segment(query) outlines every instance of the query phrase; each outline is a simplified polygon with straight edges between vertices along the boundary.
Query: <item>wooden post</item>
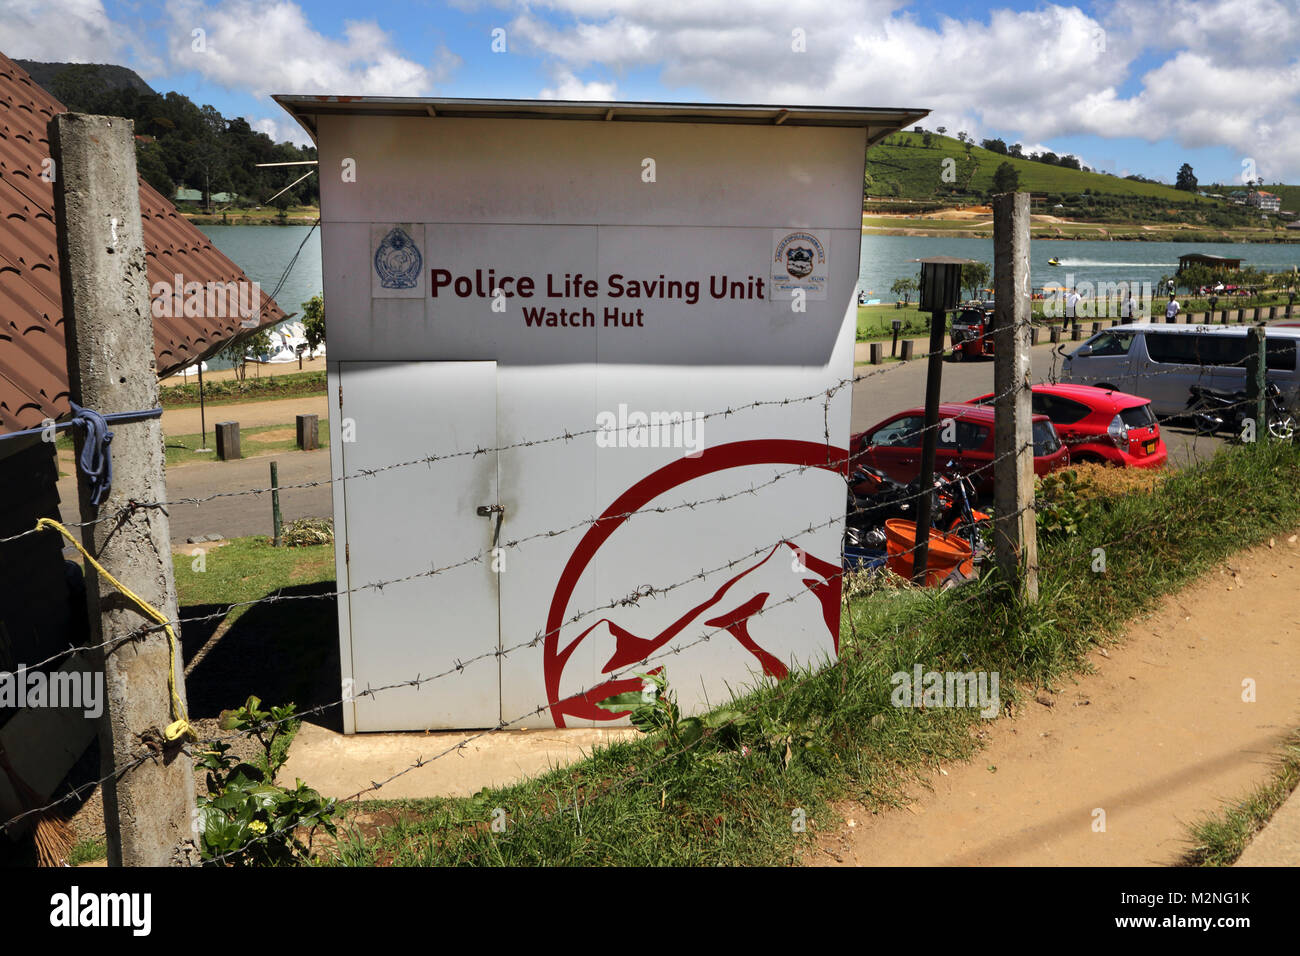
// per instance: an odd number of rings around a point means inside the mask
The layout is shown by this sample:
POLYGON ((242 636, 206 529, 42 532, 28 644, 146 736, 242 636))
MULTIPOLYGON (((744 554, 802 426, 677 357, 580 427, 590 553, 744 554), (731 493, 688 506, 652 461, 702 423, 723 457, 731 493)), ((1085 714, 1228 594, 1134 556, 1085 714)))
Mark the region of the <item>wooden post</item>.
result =
MULTIPOLYGON (((159 405, 149 287, 147 283, 132 122, 120 118, 63 113, 49 121, 49 140, 56 170, 55 211, 71 400, 103 414, 152 409, 159 405)), ((164 731, 175 719, 169 687, 169 638, 162 629, 140 630, 153 623, 129 600, 87 567, 85 576, 92 646, 109 643, 111 649, 94 652, 103 666, 105 706, 100 728, 104 781, 102 790, 109 866, 195 865, 200 861, 192 828, 196 808, 192 760, 179 741, 166 741, 164 731)), ((78 477, 82 521, 110 515, 115 518, 83 528, 83 544, 112 575, 171 620, 178 618, 168 514, 161 508, 130 508, 127 503, 166 501, 161 419, 152 418, 113 427, 113 484, 100 506, 91 503, 88 481, 78 477)), ((177 647, 173 677, 178 697, 184 702, 183 660, 177 647)))
POLYGON ((1037 326, 1032 326, 1030 329, 1030 342, 1031 346, 1036 346, 1039 344, 1041 329, 1037 326))
MULTIPOLYGON (((297 414, 296 419, 296 431, 297 447, 302 450, 315 450, 318 446, 318 414, 297 414)), ((876 357, 879 350, 879 344, 872 344, 872 364, 880 364, 876 357)))
POLYGON ((273 547, 280 547, 282 543, 282 515, 280 505, 278 477, 278 464, 275 460, 270 465, 270 480, 273 526, 273 547))
POLYGON ((913 358, 914 350, 914 343, 912 339, 902 340, 901 347, 901 361, 909 361, 913 358))
POLYGON ((1050 340, 1052 344, 1058 344, 1061 340, 1061 335, 1062 331, 1060 328, 1053 326, 1050 330, 1050 340))
POLYGON ((993 198, 995 318, 999 339, 994 355, 995 428, 994 467, 995 556, 998 569, 1015 593, 1032 603, 1038 598, 1038 568, 1035 515, 1033 509, 1034 470, 1033 466, 1031 366, 1028 330, 1030 319, 1030 206, 1028 193, 999 194, 993 198))
POLYGON ((1248 350, 1245 367, 1247 412, 1254 417, 1256 440, 1261 440, 1268 434, 1267 425, 1265 393, 1266 383, 1266 334, 1264 325, 1253 325, 1247 331, 1248 350))
POLYGON ((218 422, 215 427, 216 451, 218 459, 224 461, 241 459, 239 422, 234 421, 218 422))

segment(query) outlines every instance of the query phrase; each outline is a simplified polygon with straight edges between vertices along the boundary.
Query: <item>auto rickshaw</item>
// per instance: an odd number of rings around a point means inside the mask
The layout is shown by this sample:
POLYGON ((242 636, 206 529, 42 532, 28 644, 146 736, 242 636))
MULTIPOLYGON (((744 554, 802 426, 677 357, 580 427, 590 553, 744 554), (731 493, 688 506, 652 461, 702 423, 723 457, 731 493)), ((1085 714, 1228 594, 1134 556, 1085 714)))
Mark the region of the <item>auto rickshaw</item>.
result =
POLYGON ((993 323, 994 307, 992 301, 978 301, 964 304, 952 312, 950 336, 954 361, 967 360, 994 355, 994 337, 990 332, 993 323))

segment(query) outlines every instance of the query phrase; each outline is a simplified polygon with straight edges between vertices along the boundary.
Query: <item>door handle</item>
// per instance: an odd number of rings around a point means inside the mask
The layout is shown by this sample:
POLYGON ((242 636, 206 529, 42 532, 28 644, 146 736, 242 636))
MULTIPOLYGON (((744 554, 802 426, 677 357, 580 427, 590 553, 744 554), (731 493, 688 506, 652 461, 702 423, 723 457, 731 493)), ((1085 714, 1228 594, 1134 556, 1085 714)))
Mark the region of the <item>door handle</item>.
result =
POLYGON ((493 530, 492 549, 497 548, 502 523, 505 511, 505 507, 498 504, 492 505, 481 505, 476 508, 476 513, 478 516, 489 517, 496 514, 497 519, 493 530))

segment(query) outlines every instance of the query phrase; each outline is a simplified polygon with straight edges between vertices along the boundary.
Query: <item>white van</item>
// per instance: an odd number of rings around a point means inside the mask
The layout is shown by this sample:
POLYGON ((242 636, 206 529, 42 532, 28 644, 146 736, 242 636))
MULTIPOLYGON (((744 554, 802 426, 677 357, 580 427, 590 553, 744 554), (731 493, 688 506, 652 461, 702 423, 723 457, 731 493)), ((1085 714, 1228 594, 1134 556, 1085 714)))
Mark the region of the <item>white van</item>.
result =
MULTIPOLYGON (((1062 379, 1067 382, 1110 388, 1148 398, 1157 417, 1177 415, 1187 407, 1192 384, 1230 392, 1245 389, 1245 364, 1248 346, 1246 326, 1197 326, 1149 323, 1115 326, 1093 335, 1064 359, 1062 379)), ((1297 348, 1300 344, 1300 328, 1269 327, 1266 332, 1267 377, 1283 391, 1284 402, 1294 411, 1300 408, 1300 379, 1297 374, 1297 348)))

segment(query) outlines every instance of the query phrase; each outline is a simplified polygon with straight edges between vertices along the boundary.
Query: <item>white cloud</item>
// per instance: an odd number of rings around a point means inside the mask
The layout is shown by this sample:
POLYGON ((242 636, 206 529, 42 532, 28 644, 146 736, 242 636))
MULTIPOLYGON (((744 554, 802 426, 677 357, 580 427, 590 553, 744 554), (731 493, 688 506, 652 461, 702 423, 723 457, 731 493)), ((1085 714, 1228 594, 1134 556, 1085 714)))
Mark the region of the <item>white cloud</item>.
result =
POLYGON ((174 0, 169 6, 171 21, 169 56, 173 67, 193 71, 229 89, 245 90, 260 98, 270 93, 319 93, 362 95, 427 95, 459 65, 459 58, 445 50, 439 50, 432 64, 421 64, 401 54, 392 38, 373 21, 347 21, 342 39, 333 39, 316 31, 300 6, 293 2, 254 3, 249 0, 237 0, 210 7, 197 0, 174 0), (195 29, 204 33, 195 38, 195 29))
POLYGON ((583 81, 569 70, 556 70, 552 80, 553 86, 541 90, 539 96, 543 99, 610 101, 617 99, 617 84, 597 81, 583 81))
POLYGON ((10 57, 41 61, 118 63, 129 38, 125 29, 109 19, 101 0, 6 0, 0 7, 0 50, 10 57))
POLYGON ((598 66, 616 76, 633 69, 658 68, 661 83, 726 101, 931 108, 926 125, 967 131, 978 140, 981 128, 1007 130, 1023 140, 1047 141, 1072 134, 1174 141, 1185 147, 1226 146, 1254 159, 1265 178, 1300 177, 1300 6, 1293 0, 1114 0, 1101 18, 1075 7, 1050 4, 1029 10, 994 9, 980 19, 943 18, 934 26, 918 22, 905 3, 892 0, 829 0, 807 16, 784 0, 736 0, 721 5, 671 0, 651 5, 635 0, 535 0, 508 25, 514 50, 543 55, 555 77, 598 66), (806 30, 806 53, 792 50, 792 30, 806 30), (1135 94, 1120 93, 1132 75, 1140 84, 1135 94))
POLYGON ((308 146, 315 144, 303 128, 296 122, 292 120, 279 120, 274 118, 262 117, 256 118, 247 114, 244 119, 248 122, 251 128, 267 135, 277 144, 286 141, 298 146, 308 146))

